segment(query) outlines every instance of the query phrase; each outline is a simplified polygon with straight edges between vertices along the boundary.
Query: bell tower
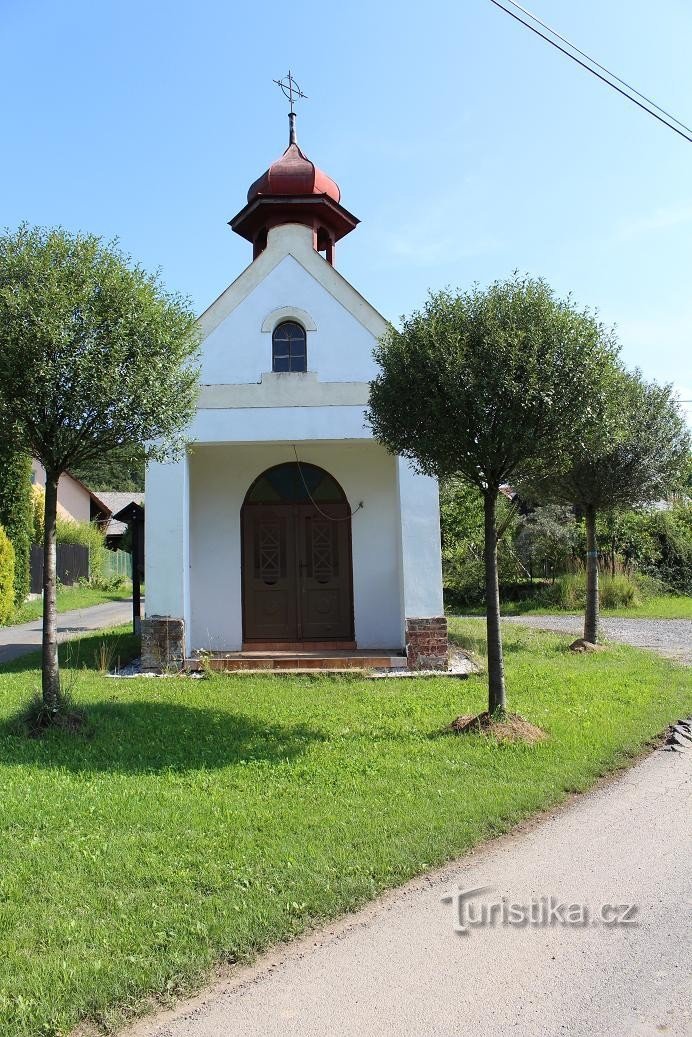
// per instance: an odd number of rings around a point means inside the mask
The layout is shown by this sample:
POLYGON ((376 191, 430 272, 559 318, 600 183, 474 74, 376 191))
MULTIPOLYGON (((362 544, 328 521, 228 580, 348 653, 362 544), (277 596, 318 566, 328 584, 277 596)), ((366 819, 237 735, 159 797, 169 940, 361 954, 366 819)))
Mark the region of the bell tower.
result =
POLYGON ((299 89, 289 69, 287 77, 276 81, 289 101, 289 142, 284 154, 250 186, 245 207, 229 221, 231 229, 253 244, 253 260, 265 249, 269 230, 281 224, 296 223, 310 227, 313 234, 313 246, 330 264, 334 265, 335 244, 358 225, 359 220, 341 205, 341 193, 338 185, 303 153, 297 142, 294 99, 307 97, 299 89))

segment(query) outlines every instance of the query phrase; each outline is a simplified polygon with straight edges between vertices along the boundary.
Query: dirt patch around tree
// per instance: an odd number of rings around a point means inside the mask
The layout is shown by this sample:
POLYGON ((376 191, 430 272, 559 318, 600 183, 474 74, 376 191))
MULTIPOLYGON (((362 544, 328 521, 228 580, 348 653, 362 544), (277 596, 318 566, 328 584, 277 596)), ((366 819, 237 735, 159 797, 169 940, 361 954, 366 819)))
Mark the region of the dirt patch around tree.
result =
POLYGON ((605 651, 605 646, 584 640, 582 637, 570 644, 569 649, 571 652, 580 653, 590 653, 605 651))
POLYGON ((486 712, 473 716, 466 715, 458 716, 445 730, 455 734, 479 734, 491 737, 499 741, 508 742, 521 742, 532 744, 546 740, 548 736, 543 730, 527 721, 518 714, 506 713, 492 715, 486 712))

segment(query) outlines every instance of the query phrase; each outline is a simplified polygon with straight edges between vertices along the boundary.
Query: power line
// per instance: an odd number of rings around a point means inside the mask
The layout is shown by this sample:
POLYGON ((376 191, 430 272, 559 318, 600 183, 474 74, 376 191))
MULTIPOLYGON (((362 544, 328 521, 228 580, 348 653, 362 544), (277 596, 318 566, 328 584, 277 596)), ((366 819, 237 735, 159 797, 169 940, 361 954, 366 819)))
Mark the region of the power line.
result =
POLYGON ((513 0, 504 0, 509 4, 522 12, 587 60, 646 102, 690 133, 692 133, 692 129, 648 97, 577 47, 577 46, 539 18, 513 0))
MULTIPOLYGON (((494 5, 524 26, 586 70, 636 105, 687 141, 692 143, 692 130, 689 135, 683 130, 674 125, 661 115, 654 111, 638 100, 625 90, 622 89, 609 79, 602 75, 594 68, 582 61, 572 53, 561 46, 555 41, 515 13, 516 12, 510 10, 497 0, 490 0, 494 5)), ((604 68, 581 51, 577 51, 599 68, 604 68)), ((674 117, 670 116, 678 125, 687 127, 674 117)), ((653 102, 649 102, 660 111, 665 111, 653 102)), ((637 91, 634 91, 639 97, 645 97, 637 91)), ((563 40, 571 47, 567 40, 563 40)), ((607 75, 612 75, 609 71, 607 75)), ((529 17, 535 17, 529 14, 529 17)), ((618 79, 618 82, 624 82, 618 79)), ((629 86, 628 89, 634 89, 629 86)), ((508 0, 511 4, 512 0, 508 0)), ((544 25, 540 21, 539 24, 544 25)), ((558 38, 564 39, 562 36, 558 38)), ((603 69, 607 72, 609 70, 603 69)), ((612 77, 617 79, 619 77, 612 77)))

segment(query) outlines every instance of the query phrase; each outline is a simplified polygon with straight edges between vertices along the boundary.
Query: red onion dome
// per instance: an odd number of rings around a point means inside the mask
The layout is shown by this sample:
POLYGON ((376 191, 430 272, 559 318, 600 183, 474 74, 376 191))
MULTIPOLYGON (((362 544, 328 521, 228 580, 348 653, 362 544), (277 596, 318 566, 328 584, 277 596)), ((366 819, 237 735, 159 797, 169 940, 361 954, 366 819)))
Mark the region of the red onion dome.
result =
POLYGON ((273 163, 266 172, 253 183, 248 192, 248 203, 260 196, 290 196, 325 195, 339 203, 341 196, 339 186, 329 176, 317 167, 306 157, 296 143, 291 143, 280 159, 273 163))

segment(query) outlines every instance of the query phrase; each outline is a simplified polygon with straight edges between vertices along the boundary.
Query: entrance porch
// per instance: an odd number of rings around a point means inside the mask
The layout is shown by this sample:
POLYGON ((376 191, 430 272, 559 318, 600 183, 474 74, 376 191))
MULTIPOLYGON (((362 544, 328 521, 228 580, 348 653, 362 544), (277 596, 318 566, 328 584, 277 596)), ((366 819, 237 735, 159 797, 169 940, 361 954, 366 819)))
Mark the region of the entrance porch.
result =
POLYGON ((151 467, 158 493, 149 495, 147 522, 156 533, 148 542, 148 589, 143 656, 148 667, 191 665, 201 655, 215 667, 239 669, 344 669, 398 665, 431 668, 444 664, 447 644, 441 592, 439 526, 436 481, 415 473, 404 459, 390 455, 371 438, 329 441, 226 443, 195 443, 183 462, 151 467))

